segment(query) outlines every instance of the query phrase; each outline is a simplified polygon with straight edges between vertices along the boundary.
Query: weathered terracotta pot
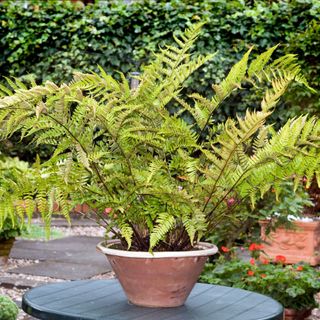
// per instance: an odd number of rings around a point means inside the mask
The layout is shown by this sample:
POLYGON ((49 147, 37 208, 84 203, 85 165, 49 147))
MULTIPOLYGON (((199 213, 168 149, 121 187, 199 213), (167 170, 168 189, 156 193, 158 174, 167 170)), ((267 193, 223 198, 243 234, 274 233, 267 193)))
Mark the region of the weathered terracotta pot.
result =
MULTIPOLYGON (((84 213, 82 214, 88 213, 94 209, 92 209, 88 206, 90 205, 83 203, 85 204, 78 204, 74 206, 71 210, 71 212, 78 213, 84 213)), ((58 203, 56 201, 53 206, 53 212, 60 212, 61 210, 61 209, 58 203)))
POLYGON ((278 255, 282 255, 286 257, 286 263, 290 264, 302 261, 309 263, 312 265, 316 265, 320 264, 320 221, 307 222, 297 221, 293 222, 296 228, 297 229, 286 229, 282 227, 278 228, 267 236, 266 233, 266 228, 270 222, 268 220, 260 221, 261 229, 261 239, 266 242, 263 251, 266 253, 262 257, 274 258, 278 255))
POLYGON ((298 310, 285 308, 285 313, 284 311, 285 319, 286 320, 303 320, 308 317, 311 313, 311 310, 298 310))
POLYGON ((7 264, 9 256, 11 249, 13 246, 15 239, 16 238, 10 238, 6 240, 0 240, 0 265, 4 265, 7 264))
POLYGON ((96 247, 106 255, 118 279, 130 302, 136 305, 147 307, 175 307, 183 305, 195 284, 203 268, 208 256, 215 254, 218 250, 216 246, 206 243, 199 243, 196 249, 192 251, 162 252, 155 252, 152 254, 148 252, 134 252, 122 250, 112 249, 115 244, 119 244, 119 242, 110 243, 102 242, 96 247))

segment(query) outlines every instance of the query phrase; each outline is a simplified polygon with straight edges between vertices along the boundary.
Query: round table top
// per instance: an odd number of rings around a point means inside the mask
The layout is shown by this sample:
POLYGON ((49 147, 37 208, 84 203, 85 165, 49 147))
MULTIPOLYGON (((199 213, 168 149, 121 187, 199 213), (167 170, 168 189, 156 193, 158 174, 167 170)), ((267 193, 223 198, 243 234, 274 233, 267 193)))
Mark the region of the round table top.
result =
POLYGON ((39 319, 55 319, 64 320, 68 319, 87 320, 123 320, 127 319, 134 320, 283 320, 283 309, 281 305, 270 297, 240 289, 206 284, 196 284, 184 306, 173 308, 146 308, 135 306, 129 303, 118 281, 114 280, 86 280, 49 284, 32 289, 23 296, 22 307, 25 312, 39 319))

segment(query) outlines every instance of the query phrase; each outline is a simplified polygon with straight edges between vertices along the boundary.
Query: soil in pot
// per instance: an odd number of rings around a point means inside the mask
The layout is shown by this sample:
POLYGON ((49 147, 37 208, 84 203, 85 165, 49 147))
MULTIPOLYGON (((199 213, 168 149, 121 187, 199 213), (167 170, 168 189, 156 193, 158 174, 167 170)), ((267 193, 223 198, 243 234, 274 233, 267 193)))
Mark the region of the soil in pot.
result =
POLYGON ((11 249, 13 246, 15 239, 16 238, 10 238, 6 240, 4 239, 0 239, 0 265, 4 265, 7 264, 11 249))
POLYGON ((183 305, 195 284, 203 268, 208 256, 217 252, 217 248, 213 245, 204 243, 199 244, 198 250, 189 251, 167 252, 155 252, 151 254, 147 252, 133 252, 122 250, 116 250, 112 249, 112 245, 107 245, 104 243, 99 243, 98 249, 105 253, 125 292, 130 302, 136 305, 147 307, 175 307, 183 305))

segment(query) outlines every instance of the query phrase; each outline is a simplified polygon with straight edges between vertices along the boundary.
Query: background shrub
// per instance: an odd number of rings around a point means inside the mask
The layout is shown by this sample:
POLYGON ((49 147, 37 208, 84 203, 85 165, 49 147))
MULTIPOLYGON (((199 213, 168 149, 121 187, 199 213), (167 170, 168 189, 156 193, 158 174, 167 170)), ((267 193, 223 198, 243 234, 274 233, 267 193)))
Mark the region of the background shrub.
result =
MULTIPOLYGON (((192 0, 144 1, 132 1, 130 5, 119 1, 99 1, 95 4, 86 6, 68 1, 51 0, 47 1, 21 1, 7 0, 0 4, 0 75, 20 77, 27 74, 33 74, 39 82, 50 80, 57 82, 70 81, 74 70, 89 71, 96 71, 99 64, 109 72, 119 70, 127 74, 132 71, 140 70, 158 47, 171 40, 171 32, 183 29, 190 23, 201 19, 207 23, 194 51, 198 53, 218 52, 214 59, 203 68, 195 73, 186 85, 186 90, 199 92, 207 96, 212 94, 211 83, 220 81, 231 67, 251 45, 255 45, 257 52, 261 52, 267 48, 279 43, 280 47, 276 54, 296 53, 312 86, 318 90, 320 86, 320 59, 319 54, 320 40, 320 4, 318 0, 247 1, 243 0, 204 0, 196 2, 192 0)), ((292 88, 274 115, 273 121, 280 123, 289 117, 303 112, 318 113, 320 108, 320 95, 292 88)), ((220 109, 217 117, 221 120, 228 116, 244 110, 249 106, 257 108, 259 99, 255 93, 232 97, 220 109)), ((38 150, 31 154, 16 146, 17 136, 13 143, 2 147, 3 151, 30 161, 38 150)), ((39 150, 45 154, 48 150, 39 150)))

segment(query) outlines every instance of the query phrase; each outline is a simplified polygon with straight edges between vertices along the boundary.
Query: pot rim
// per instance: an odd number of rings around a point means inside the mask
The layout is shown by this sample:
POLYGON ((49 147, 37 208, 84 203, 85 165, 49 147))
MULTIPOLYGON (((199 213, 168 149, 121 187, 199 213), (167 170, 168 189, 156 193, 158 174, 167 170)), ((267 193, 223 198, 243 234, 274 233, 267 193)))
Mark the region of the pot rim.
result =
POLYGON ((153 259, 162 258, 177 258, 207 256, 213 255, 218 252, 218 248, 214 245, 210 243, 200 242, 195 246, 201 250, 179 251, 171 251, 155 252, 151 253, 149 252, 135 251, 131 251, 115 249, 110 248, 111 246, 121 242, 118 240, 113 240, 111 241, 103 241, 98 244, 97 247, 98 250, 107 255, 111 255, 123 257, 140 258, 149 258, 153 259))

